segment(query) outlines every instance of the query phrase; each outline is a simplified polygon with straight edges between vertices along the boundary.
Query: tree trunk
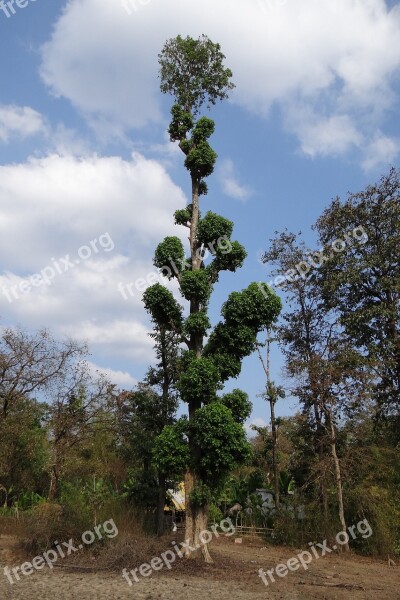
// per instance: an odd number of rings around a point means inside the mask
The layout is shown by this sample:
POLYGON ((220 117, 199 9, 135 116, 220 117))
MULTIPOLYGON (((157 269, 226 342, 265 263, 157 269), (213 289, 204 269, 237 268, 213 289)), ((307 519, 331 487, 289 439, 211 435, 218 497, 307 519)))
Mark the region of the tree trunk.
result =
MULTIPOLYGON (((195 552, 200 549, 205 562, 209 563, 213 562, 211 558, 207 544, 203 544, 200 536, 201 532, 207 530, 208 518, 208 506, 192 507, 189 499, 191 493, 195 486, 198 479, 194 470, 188 469, 185 476, 185 540, 194 550, 185 549, 185 556, 188 558, 193 557, 195 552)), ((197 230, 199 219, 199 181, 192 177, 192 216, 190 230, 190 246, 192 266, 193 271, 199 270, 201 265, 202 260, 201 256, 197 254, 197 230)), ((201 358, 203 347, 203 335, 192 334, 190 338, 189 349, 194 352, 197 358, 201 358)), ((201 403, 191 401, 188 406, 189 410, 189 422, 193 419, 197 410, 201 408, 201 403)), ((191 300, 190 305, 190 314, 197 314, 201 310, 198 302, 191 300)), ((189 445, 192 456, 196 456, 200 450, 195 446, 193 441, 189 437, 189 445)))
POLYGON ((280 492, 279 469, 277 453, 277 431, 275 419, 275 402, 272 398, 270 401, 271 421, 272 438, 273 444, 272 448, 273 458, 274 483, 275 501, 275 505, 277 512, 280 508, 280 492))
POLYGON ((185 558, 194 558, 196 550, 200 549, 205 563, 212 563, 213 561, 209 552, 208 545, 202 542, 200 534, 207 529, 208 521, 208 506, 196 507, 191 506, 189 498, 191 491, 195 488, 196 478, 195 474, 192 470, 188 470, 185 476, 185 542, 189 544, 195 551, 190 551, 187 547, 185 550, 185 558))
POLYGON ((164 513, 165 501, 166 485, 166 481, 165 476, 160 474, 159 477, 159 492, 158 496, 157 517, 157 535, 161 537, 164 532, 164 513))
POLYGON ((270 354, 272 338, 271 337, 271 328, 267 328, 267 332, 266 347, 267 348, 266 355, 266 362, 264 362, 259 346, 258 351, 259 357, 263 368, 266 375, 267 383, 266 387, 267 391, 267 396, 270 406, 270 415, 272 439, 273 468, 274 478, 274 482, 275 504, 276 510, 280 510, 280 492, 279 469, 277 451, 277 431, 275 415, 275 403, 278 397, 275 389, 270 378, 270 354))
POLYGON ((312 404, 314 409, 314 414, 316 425, 315 447, 318 456, 320 471, 320 498, 323 511, 324 527, 324 533, 327 534, 327 528, 329 521, 329 512, 328 497, 326 487, 326 479, 324 463, 325 455, 325 435, 326 437, 325 429, 323 424, 321 411, 319 406, 317 387, 314 380, 311 380, 311 388, 313 392, 312 404))
MULTIPOLYGON (((332 412, 331 409, 328 409, 327 416, 329 423, 331 439, 331 450, 335 468, 335 476, 337 489, 337 493, 339 509, 339 517, 342 529, 343 532, 347 532, 347 527, 345 519, 344 511, 343 492, 340 463, 337 453, 336 446, 336 434, 332 416, 332 412)), ((350 550, 348 542, 342 545, 346 552, 350 550)))
POLYGON ((53 501, 57 496, 59 487, 59 471, 58 466, 57 464, 53 464, 51 469, 50 480, 50 485, 49 489, 48 498, 49 501, 53 501))

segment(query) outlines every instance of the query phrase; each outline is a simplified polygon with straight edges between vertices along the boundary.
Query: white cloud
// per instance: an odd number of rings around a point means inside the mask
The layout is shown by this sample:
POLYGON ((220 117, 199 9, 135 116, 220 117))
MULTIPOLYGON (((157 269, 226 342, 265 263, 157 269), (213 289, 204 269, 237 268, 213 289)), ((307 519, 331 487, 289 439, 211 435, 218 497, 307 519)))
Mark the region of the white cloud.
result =
POLYGON ((228 196, 238 200, 247 200, 251 194, 251 189, 238 183, 235 173, 235 168, 232 159, 224 159, 221 164, 217 172, 219 180, 222 186, 223 192, 228 196))
POLYGON ((0 166, 0 197, 1 201, 0 224, 0 254, 9 268, 43 268, 51 262, 51 258, 63 257, 65 253, 76 254, 82 245, 86 245, 105 232, 118 241, 117 251, 136 258, 155 244, 165 232, 167 223, 171 223, 169 230, 173 229, 173 211, 186 202, 180 188, 174 185, 163 167, 155 161, 146 159, 136 152, 130 162, 117 157, 100 157, 94 156, 78 159, 72 156, 62 156, 54 155, 38 159, 33 158, 23 164, 0 166), (40 235, 45 229, 46 235, 40 235))
POLYGON ((94 375, 98 374, 103 375, 107 378, 120 389, 126 389, 130 390, 138 383, 136 379, 129 374, 128 372, 115 370, 108 368, 101 367, 93 363, 89 362, 89 367, 91 371, 94 375))
POLYGON ((41 114, 30 107, 24 106, 24 107, 12 105, 0 105, 0 141, 7 142, 16 137, 22 139, 40 133, 45 133, 46 129, 46 124, 41 114))
POLYGON ((204 32, 221 43, 229 65, 233 70, 237 88, 232 95, 233 101, 260 115, 266 115, 273 104, 278 105, 289 130, 297 134, 301 146, 309 154, 338 154, 350 151, 360 135, 364 137, 363 144, 368 144, 382 125, 385 111, 392 106, 395 99, 392 81, 400 66, 400 9, 398 5, 389 10, 383 0, 288 0, 284 2, 272 0, 191 0, 154 0, 138 4, 130 16, 120 3, 107 0, 70 0, 54 29, 52 36, 43 49, 42 76, 55 95, 66 97, 105 135, 116 132, 121 135, 130 128, 144 126, 160 120, 160 95, 157 77, 157 55, 166 39, 179 33, 197 36, 204 32), (301 103, 313 117, 309 120, 310 132, 304 122, 293 119, 293 110, 301 103), (320 135, 315 129, 319 122, 322 128, 320 135), (349 131, 347 135, 343 127, 347 122, 349 131))
POLYGON ((122 356, 138 362, 144 358, 150 359, 154 356, 152 349, 155 342, 148 336, 149 330, 145 325, 127 317, 126 319, 110 318, 108 322, 98 318, 93 318, 87 321, 83 321, 78 324, 71 323, 66 323, 62 328, 63 333, 75 339, 82 339, 88 342, 89 348, 97 351, 108 357, 122 356))
POLYGON ((173 220, 173 211, 185 205, 184 193, 171 181, 163 166, 136 153, 130 161, 115 157, 94 156, 78 159, 71 156, 50 156, 40 159, 32 159, 25 163, 0 167, 0 256, 4 271, 0 276, 0 312, 6 321, 32 327, 48 326, 58 335, 69 335, 87 341, 97 356, 123 360, 130 364, 150 361, 153 356, 153 341, 148 336, 149 322, 141 300, 142 293, 133 287, 135 295, 124 298, 118 290, 118 283, 133 283, 153 271, 152 258, 156 244, 166 235, 178 235, 173 220), (31 277, 43 271, 49 275, 48 284, 31 277))
POLYGON ((298 134, 300 140, 303 153, 311 157, 318 155, 340 155, 361 146, 363 138, 348 115, 333 115, 328 118, 319 118, 314 115, 309 115, 302 118, 300 110, 297 110, 296 118, 293 127, 298 134))
POLYGON ((400 139, 392 138, 384 135, 379 131, 376 136, 367 147, 365 153, 365 157, 362 164, 363 168, 367 171, 372 170, 383 164, 389 165, 393 165, 400 152, 400 139))

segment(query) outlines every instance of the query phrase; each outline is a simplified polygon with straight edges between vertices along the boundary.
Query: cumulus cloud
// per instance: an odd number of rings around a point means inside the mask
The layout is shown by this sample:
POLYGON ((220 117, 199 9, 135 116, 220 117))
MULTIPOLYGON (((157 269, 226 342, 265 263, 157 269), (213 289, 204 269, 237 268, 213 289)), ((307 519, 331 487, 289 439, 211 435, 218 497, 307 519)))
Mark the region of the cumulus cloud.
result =
POLYGON ((93 363, 89 362, 89 366, 90 370, 94 375, 98 374, 103 375, 113 384, 117 386, 117 388, 130 390, 137 384, 137 380, 128 373, 129 372, 115 370, 108 368, 101 367, 93 363))
POLYGON ((30 107, 24 106, 24 107, 12 105, 0 105, 0 141, 8 143, 13 138, 23 139, 36 134, 45 132, 47 128, 44 119, 40 113, 30 107))
POLYGON ((185 205, 185 198, 181 190, 173 183, 162 165, 135 152, 130 161, 115 157, 92 157, 80 158, 54 155, 22 163, 0 167, 0 255, 4 270, 0 276, 0 312, 6 320, 28 324, 32 327, 48 326, 56 333, 87 341, 97 356, 124 360, 130 363, 151 361, 153 341, 148 337, 149 323, 141 301, 141 292, 133 287, 135 293, 123 296, 119 290, 119 284, 132 283, 154 271, 152 260, 155 245, 166 235, 177 234, 172 215, 175 209, 185 205))
POLYGON ((301 149, 308 155, 344 154, 355 146, 361 150, 374 139, 383 122, 385 111, 391 107, 395 98, 391 80, 400 66, 400 6, 389 8, 383 0, 286 0, 252 0, 245 3, 240 0, 193 0, 154 0, 136 3, 130 15, 121 4, 102 0, 70 0, 42 51, 42 77, 55 95, 68 98, 102 134, 122 134, 133 127, 142 127, 160 120, 160 96, 156 74, 158 70, 157 55, 166 39, 180 33, 197 36, 204 32, 221 44, 237 86, 231 98, 234 102, 259 115, 268 115, 271 106, 277 106, 288 129, 297 135, 301 149), (293 114, 300 103, 311 116, 306 121, 302 113, 297 121, 293 114))
POLYGON ((247 200, 251 194, 251 190, 246 186, 240 184, 237 179, 235 173, 235 169, 233 161, 230 159, 223 159, 217 173, 224 193, 228 196, 238 200, 247 200))
POLYGON ((374 139, 369 144, 365 151, 365 157, 363 161, 363 166, 366 171, 374 169, 383 163, 390 164, 394 163, 400 152, 400 139, 387 136, 378 131, 374 139))
POLYGON ((327 118, 321 118, 314 114, 310 114, 301 116, 301 111, 297 110, 296 118, 294 119, 293 128, 298 135, 301 142, 301 149, 303 153, 311 157, 319 155, 326 156, 330 155, 335 156, 343 154, 354 148, 360 147, 363 141, 363 137, 356 127, 349 115, 333 115, 327 118))

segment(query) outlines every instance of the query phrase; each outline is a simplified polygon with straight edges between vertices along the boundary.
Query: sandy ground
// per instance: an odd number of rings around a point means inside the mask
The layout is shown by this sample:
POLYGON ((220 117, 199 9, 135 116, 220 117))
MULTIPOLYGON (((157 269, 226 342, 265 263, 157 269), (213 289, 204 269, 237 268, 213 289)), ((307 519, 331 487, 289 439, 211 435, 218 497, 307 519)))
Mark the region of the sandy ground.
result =
MULTIPOLYGON (((36 571, 11 585, 3 573, 4 566, 12 567, 22 563, 22 558, 18 551, 15 539, 4 535, 0 537, 0 600, 107 600, 111 598, 117 600, 133 599, 154 600, 207 600, 212 597, 223 600, 269 599, 306 600, 340 600, 344 599, 365 600, 400 600, 400 566, 390 567, 385 562, 355 556, 331 555, 312 562, 307 570, 292 572, 283 578, 277 577, 267 588, 258 575, 258 569, 270 569, 294 556, 296 552, 287 548, 269 546, 264 548, 261 542, 244 539, 242 544, 235 544, 232 538, 215 541, 210 548, 216 563, 205 565, 196 561, 178 561, 169 572, 165 569, 130 586, 120 574, 92 569, 74 569, 61 563, 52 570, 36 571)), ((140 566, 132 564, 131 569, 140 566)))

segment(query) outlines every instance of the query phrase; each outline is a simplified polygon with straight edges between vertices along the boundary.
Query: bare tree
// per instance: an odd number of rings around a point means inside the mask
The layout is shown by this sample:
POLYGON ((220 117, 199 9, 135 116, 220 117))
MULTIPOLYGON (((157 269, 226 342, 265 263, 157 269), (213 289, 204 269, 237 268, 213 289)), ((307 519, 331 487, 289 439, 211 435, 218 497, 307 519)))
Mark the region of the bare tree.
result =
POLYGON ((80 361, 58 376, 49 387, 47 393, 50 399, 49 412, 49 424, 52 448, 52 459, 49 495, 49 499, 55 498, 59 490, 59 482, 65 459, 69 450, 78 444, 83 444, 95 429, 101 428, 112 429, 114 422, 113 412, 106 409, 112 407, 114 387, 104 375, 92 373, 88 363, 84 361, 80 361))
POLYGON ((33 393, 43 392, 68 369, 73 362, 84 357, 87 353, 86 345, 78 343, 72 340, 56 341, 47 330, 43 329, 35 333, 28 333, 19 328, 5 328, 2 332, 0 338, 0 419, 6 419, 11 403, 20 398, 29 396, 33 393))

